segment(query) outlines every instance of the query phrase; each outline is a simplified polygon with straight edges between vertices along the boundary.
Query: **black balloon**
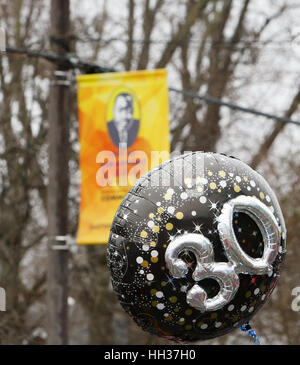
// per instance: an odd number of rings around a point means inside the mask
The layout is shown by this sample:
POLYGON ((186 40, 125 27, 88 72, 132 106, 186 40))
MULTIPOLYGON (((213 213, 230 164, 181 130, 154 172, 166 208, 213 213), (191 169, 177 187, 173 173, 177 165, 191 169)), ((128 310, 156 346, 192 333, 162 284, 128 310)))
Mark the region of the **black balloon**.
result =
POLYGON ((112 280, 113 287, 123 307, 144 330, 162 337, 180 341, 204 340, 226 334, 246 321, 251 319, 267 300, 276 285, 286 250, 286 232, 284 220, 276 197, 264 178, 240 160, 220 154, 196 152, 175 158, 162 164, 142 177, 126 196, 116 213, 111 229, 107 253, 107 258, 112 280), (227 233, 227 229, 221 234, 220 222, 225 214, 225 204, 240 201, 258 202, 256 210, 250 211, 248 205, 233 211, 232 222, 232 238, 227 233), (172 257, 165 250, 176 242, 186 238, 201 237, 200 241, 192 245, 187 244, 186 249, 176 252, 179 266, 172 271, 175 260, 166 263, 166 257, 172 257), (201 250, 197 250, 199 242, 210 249, 210 261, 205 263, 206 258, 201 256, 201 250), (233 246, 233 239, 241 253, 231 252, 233 246), (273 223, 273 231, 269 231, 270 219, 273 223), (267 223, 260 223, 267 213, 267 223), (177 268, 181 273, 175 275, 177 268))

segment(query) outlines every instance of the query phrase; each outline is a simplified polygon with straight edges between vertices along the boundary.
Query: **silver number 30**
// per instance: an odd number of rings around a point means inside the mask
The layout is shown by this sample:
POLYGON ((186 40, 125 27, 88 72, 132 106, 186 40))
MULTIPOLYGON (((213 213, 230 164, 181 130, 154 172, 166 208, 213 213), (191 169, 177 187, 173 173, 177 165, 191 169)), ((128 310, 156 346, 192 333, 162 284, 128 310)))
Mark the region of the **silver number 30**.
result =
POLYGON ((266 205, 257 199, 252 197, 242 195, 225 203, 218 219, 218 232, 227 257, 229 262, 215 262, 214 257, 213 246, 207 237, 200 234, 194 233, 190 233, 176 237, 169 245, 166 251, 165 256, 166 265, 172 276, 176 278, 182 278, 188 273, 188 265, 179 256, 182 252, 189 251, 195 255, 197 262, 196 267, 192 275, 193 279, 197 282, 206 278, 211 278, 216 280, 220 287, 218 294, 212 298, 207 298, 207 294, 202 287, 196 284, 187 292, 187 303, 201 312, 217 310, 221 308, 232 300, 236 293, 239 287, 239 273, 260 275, 267 274, 271 274, 273 270, 272 264, 276 257, 279 249, 280 239, 280 232, 278 224, 274 216, 266 205), (243 251, 239 244, 234 232, 232 221, 234 212, 245 213, 253 219, 261 231, 264 243, 264 248, 262 258, 252 258, 243 251))

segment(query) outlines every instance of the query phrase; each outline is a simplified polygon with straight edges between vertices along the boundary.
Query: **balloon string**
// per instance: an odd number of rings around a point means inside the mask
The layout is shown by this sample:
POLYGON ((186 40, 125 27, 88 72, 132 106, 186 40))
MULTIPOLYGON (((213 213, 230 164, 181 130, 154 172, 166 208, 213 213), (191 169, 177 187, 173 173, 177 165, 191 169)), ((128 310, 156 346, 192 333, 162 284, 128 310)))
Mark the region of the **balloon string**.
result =
POLYGON ((260 342, 257 336, 255 331, 252 329, 250 323, 249 325, 249 321, 247 321, 243 323, 240 328, 241 330, 241 331, 245 332, 248 331, 248 334, 254 339, 254 343, 259 344, 260 344, 260 342))

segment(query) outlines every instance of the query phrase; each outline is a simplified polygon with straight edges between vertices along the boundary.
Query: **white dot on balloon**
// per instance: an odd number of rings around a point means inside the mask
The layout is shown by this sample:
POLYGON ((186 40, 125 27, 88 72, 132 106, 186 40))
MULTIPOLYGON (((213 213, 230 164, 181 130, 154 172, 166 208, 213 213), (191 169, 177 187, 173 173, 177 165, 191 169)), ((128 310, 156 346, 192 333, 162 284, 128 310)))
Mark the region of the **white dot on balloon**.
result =
POLYGON ((254 307, 250 307, 248 311, 250 313, 254 311, 254 307))
POLYGON ((199 203, 205 204, 207 200, 208 199, 204 196, 201 196, 199 200, 201 202, 199 203))
POLYGON ((266 296, 264 293, 261 298, 261 300, 264 300, 266 296))
POLYGON ((144 274, 144 270, 140 270, 139 272, 140 274, 144 274))
POLYGON ((173 214, 175 211, 175 207, 171 206, 170 205, 167 209, 167 211, 169 214, 173 214))
POLYGON ((228 185, 227 184, 225 180, 221 180, 223 181, 220 181, 220 185, 223 189, 224 188, 228 185))
POLYGON ((219 328, 222 324, 222 322, 216 322, 215 325, 216 328, 219 328))
POLYGON ((157 206, 161 206, 161 202, 156 202, 156 204, 157 206))
POLYGON ((247 190, 250 191, 251 189, 250 185, 249 187, 248 185, 247 190))
POLYGON ((149 245, 143 245, 142 247, 143 251, 148 251, 149 249, 149 245))
POLYGON ((259 287, 258 289, 257 287, 254 291, 254 294, 257 295, 260 291, 259 287))
POLYGON ((270 197, 268 196, 270 195, 266 195, 266 201, 269 202, 271 201, 270 197))
POLYGON ((156 297, 158 298, 162 298, 164 296, 163 292, 159 291, 157 292, 156 293, 156 297))
POLYGON ((228 311, 232 311, 234 309, 234 305, 232 304, 228 307, 228 311))
POLYGON ((140 264, 144 261, 142 257, 140 256, 136 258, 136 262, 139 264, 140 264))
POLYGON ((184 193, 181 193, 180 198, 181 196, 181 199, 185 200, 186 198, 187 200, 188 196, 186 192, 182 192, 184 193))
POLYGON ((153 228, 155 224, 153 221, 148 221, 148 223, 147 224, 149 228, 153 228))
POLYGON ((168 194, 172 195, 174 192, 175 191, 171 188, 170 187, 167 191, 167 195, 168 194))
POLYGON ((154 279, 154 275, 150 273, 148 274, 147 275, 147 280, 152 281, 154 279))
POLYGON ((247 308, 246 304, 245 306, 244 304, 241 308, 241 310, 242 312, 246 310, 247 308))
POLYGON ((158 255, 158 251, 154 250, 152 251, 151 252, 151 256, 153 257, 157 257, 158 255))
POLYGON ((237 182, 241 182, 241 177, 240 176, 236 176, 236 180, 237 182))
POLYGON ((206 324, 202 324, 200 328, 203 329, 205 329, 209 326, 206 324))
POLYGON ((196 211, 192 211, 191 213, 194 217, 196 215, 196 211))
POLYGON ((165 305, 162 303, 158 303, 157 305, 157 309, 161 310, 165 308, 165 305))
POLYGON ((250 183, 251 186, 254 187, 256 186, 256 184, 254 180, 251 180, 250 183))

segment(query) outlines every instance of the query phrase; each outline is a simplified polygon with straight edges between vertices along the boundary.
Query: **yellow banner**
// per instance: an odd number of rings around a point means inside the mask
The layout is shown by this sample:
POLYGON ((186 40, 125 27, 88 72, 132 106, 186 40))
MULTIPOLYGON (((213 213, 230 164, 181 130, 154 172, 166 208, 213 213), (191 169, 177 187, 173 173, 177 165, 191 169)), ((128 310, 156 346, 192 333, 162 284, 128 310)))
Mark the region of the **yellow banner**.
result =
POLYGON ((168 93, 165 69, 156 70, 115 73, 84 75, 78 77, 78 99, 80 154, 81 186, 81 194, 79 224, 77 236, 77 244, 92 244, 107 243, 112 221, 119 205, 136 180, 156 165, 169 158, 169 149, 168 93))

